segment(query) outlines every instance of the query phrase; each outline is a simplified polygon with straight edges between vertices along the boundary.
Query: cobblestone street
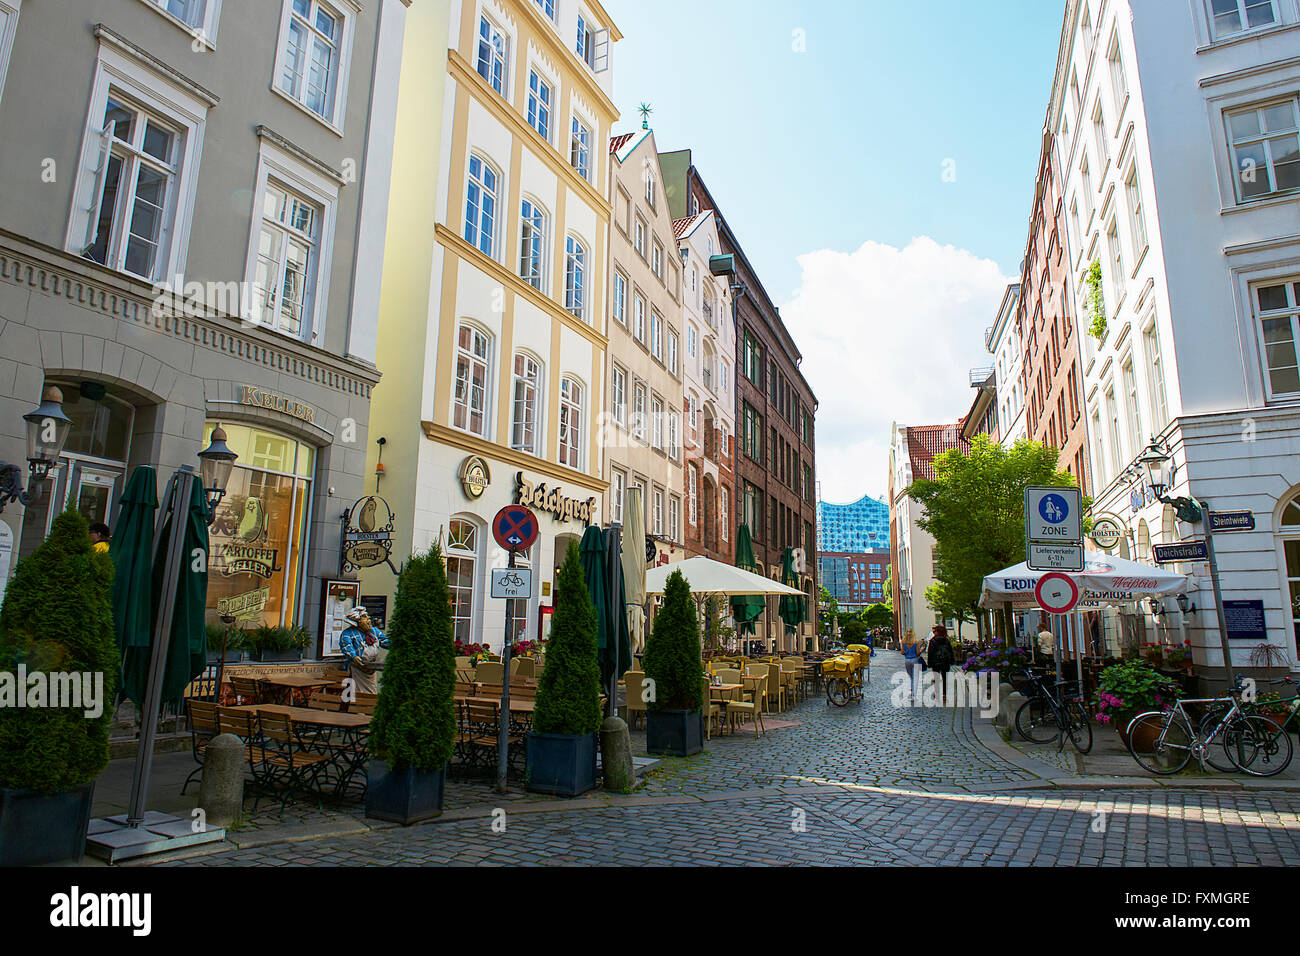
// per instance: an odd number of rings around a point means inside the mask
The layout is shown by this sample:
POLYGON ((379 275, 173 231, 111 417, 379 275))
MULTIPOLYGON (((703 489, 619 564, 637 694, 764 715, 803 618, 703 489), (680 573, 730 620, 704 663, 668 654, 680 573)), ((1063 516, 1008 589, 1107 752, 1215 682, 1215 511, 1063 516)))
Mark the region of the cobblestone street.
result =
MULTIPOLYGON (((750 731, 711 740, 704 754, 665 762, 634 797, 597 793, 569 803, 519 793, 498 799, 485 783, 457 783, 448 792, 448 819, 406 829, 382 825, 365 832, 273 843, 176 861, 166 865, 624 865, 753 864, 788 865, 1292 865, 1300 862, 1300 794, 1289 792, 1222 792, 1188 789, 1139 791, 1019 790, 1043 781, 986 748, 974 735, 969 711, 893 708, 888 699, 898 654, 879 654, 864 702, 840 709, 813 697, 777 717, 786 724, 756 739, 750 731)), ((253 827, 271 825, 276 814, 261 812, 253 827)))

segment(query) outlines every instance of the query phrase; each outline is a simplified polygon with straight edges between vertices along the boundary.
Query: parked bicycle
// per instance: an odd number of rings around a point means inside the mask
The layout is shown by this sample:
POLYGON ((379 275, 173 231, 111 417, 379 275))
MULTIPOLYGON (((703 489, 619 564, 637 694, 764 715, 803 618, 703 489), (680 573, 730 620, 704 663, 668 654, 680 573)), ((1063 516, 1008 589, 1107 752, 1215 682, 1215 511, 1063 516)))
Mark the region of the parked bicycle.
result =
MULTIPOLYGON (((1278 723, 1283 733, 1287 733, 1289 728, 1295 727, 1300 728, 1300 693, 1287 697, 1277 698, 1267 701, 1256 700, 1252 702, 1242 701, 1241 710, 1247 714, 1264 716, 1278 723), (1285 708, 1288 714, 1279 721, 1277 717, 1269 717, 1269 713, 1261 713, 1267 708, 1270 712, 1285 708)), ((1226 699, 1210 705, 1198 726, 1198 732, 1203 736, 1208 735, 1214 724, 1226 717, 1231 703, 1226 699)), ((1224 757, 1216 758, 1217 748, 1208 748, 1204 761, 1220 772, 1235 772, 1238 768, 1224 757)), ((1271 685, 1300 683, 1296 678, 1282 678, 1277 680, 1264 682, 1271 685)))
POLYGON ((1027 686, 1020 691, 1029 698, 1018 710, 1015 717, 1016 730, 1027 740, 1038 743, 1048 743, 1055 739, 1060 751, 1067 737, 1080 755, 1090 752, 1093 741, 1091 720, 1077 682, 1062 680, 1048 681, 1044 675, 1027 669, 1022 672, 1027 686))
POLYGON ((1138 764, 1152 773, 1165 776, 1181 771, 1195 756, 1202 769, 1208 764, 1227 773, 1234 769, 1255 776, 1272 776, 1285 770, 1293 757, 1293 748, 1288 734, 1272 719, 1249 711, 1253 703, 1242 704, 1244 681, 1239 675, 1227 697, 1175 701, 1171 708, 1162 712, 1151 711, 1135 716, 1127 727, 1128 747, 1138 764), (1198 722, 1195 731, 1186 705, 1207 704, 1207 711, 1198 722), (1220 742, 1230 767, 1214 762, 1211 747, 1220 742))

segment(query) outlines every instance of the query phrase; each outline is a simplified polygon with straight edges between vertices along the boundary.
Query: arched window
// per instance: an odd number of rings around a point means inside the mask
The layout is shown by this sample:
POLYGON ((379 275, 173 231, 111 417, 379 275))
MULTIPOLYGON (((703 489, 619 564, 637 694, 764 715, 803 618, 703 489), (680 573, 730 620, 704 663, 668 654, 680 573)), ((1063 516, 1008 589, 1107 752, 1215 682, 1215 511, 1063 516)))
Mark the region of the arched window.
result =
POLYGON ((526 197, 521 203, 521 220, 520 277, 539 291, 543 288, 543 271, 546 228, 546 216, 542 208, 526 197))
POLYGON ((478 554, 478 529, 473 523, 462 519, 453 519, 449 526, 446 555, 447 578, 452 609, 452 626, 453 638, 468 644, 472 642, 473 623, 476 616, 475 585, 478 554))
POLYGON ((561 383, 559 430, 559 463, 575 469, 580 468, 583 427, 583 386, 573 378, 565 377, 561 383))
POLYGON ((486 412, 491 354, 491 339, 486 333, 471 325, 463 324, 457 330, 457 359, 453 415, 453 426, 481 437, 486 437, 487 416, 486 412))
POLYGON ((586 289, 586 250, 582 243, 573 236, 567 236, 566 241, 565 308, 580 319, 585 317, 586 289))
POLYGON ((530 355, 519 353, 514 356, 511 448, 537 455, 539 448, 540 401, 542 378, 542 365, 530 355))
POLYGON ((1278 527, 1279 543, 1285 575, 1286 585, 1287 619, 1291 621, 1294 644, 1290 650, 1294 653, 1300 645, 1300 494, 1296 494, 1285 506, 1279 516, 1278 527))
POLYGON ((498 196, 499 175, 481 156, 471 155, 469 162, 464 238, 488 256, 494 256, 494 243, 498 196))

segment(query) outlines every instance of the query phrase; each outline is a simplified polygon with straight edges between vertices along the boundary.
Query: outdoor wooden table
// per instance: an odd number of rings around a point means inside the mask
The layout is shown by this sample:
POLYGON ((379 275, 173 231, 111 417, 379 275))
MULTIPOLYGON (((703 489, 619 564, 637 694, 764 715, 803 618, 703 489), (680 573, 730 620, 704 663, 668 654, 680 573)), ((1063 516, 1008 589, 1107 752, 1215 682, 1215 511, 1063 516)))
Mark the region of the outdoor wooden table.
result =
POLYGON ((291 705, 294 693, 327 687, 337 682, 331 679, 320 677, 311 677, 299 675, 286 675, 282 676, 268 676, 262 679, 265 684, 283 691, 285 703, 291 705))
MULTIPOLYGON (((277 704, 254 704, 241 706, 234 709, 258 713, 266 713, 287 716, 293 723, 313 725, 329 729, 327 733, 308 734, 299 739, 299 744, 306 752, 323 754, 328 757, 328 768, 322 781, 336 799, 342 797, 357 777, 366 782, 367 747, 366 737, 371 719, 369 715, 328 711, 277 704)), ((364 793, 364 784, 359 791, 364 793)))
POLYGON ((303 708, 280 704, 252 704, 231 708, 236 710, 283 715, 294 721, 344 729, 367 728, 372 717, 363 714, 345 713, 307 708, 303 708))
MULTIPOLYGON (((533 713, 535 709, 535 698, 516 698, 512 696, 509 706, 511 713, 533 713)), ((499 705, 500 697, 488 697, 477 695, 454 694, 453 699, 457 701, 492 702, 499 705)))

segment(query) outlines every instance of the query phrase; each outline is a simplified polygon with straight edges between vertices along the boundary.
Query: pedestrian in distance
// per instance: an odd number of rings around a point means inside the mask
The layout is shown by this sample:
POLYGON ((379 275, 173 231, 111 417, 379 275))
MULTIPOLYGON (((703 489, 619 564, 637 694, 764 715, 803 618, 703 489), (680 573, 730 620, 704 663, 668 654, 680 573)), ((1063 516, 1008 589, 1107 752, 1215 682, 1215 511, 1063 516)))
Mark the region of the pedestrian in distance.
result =
POLYGON ((935 674, 936 681, 940 690, 941 697, 946 703, 946 682, 948 673, 955 660, 955 654, 945 626, 941 624, 936 624, 931 633, 930 639, 927 646, 926 657, 929 667, 935 674))
POLYGON ((1039 629, 1037 636, 1038 648, 1046 666, 1050 669, 1054 668, 1054 657, 1056 640, 1046 615, 1041 615, 1039 629))
POLYGON ((105 523, 97 522, 89 525, 88 531, 93 551, 97 553, 108 553, 110 548, 111 531, 105 523))
POLYGON ((907 674, 911 697, 919 697, 919 685, 921 670, 920 650, 922 645, 910 627, 905 632, 901 642, 901 647, 904 659, 904 663, 907 674))

